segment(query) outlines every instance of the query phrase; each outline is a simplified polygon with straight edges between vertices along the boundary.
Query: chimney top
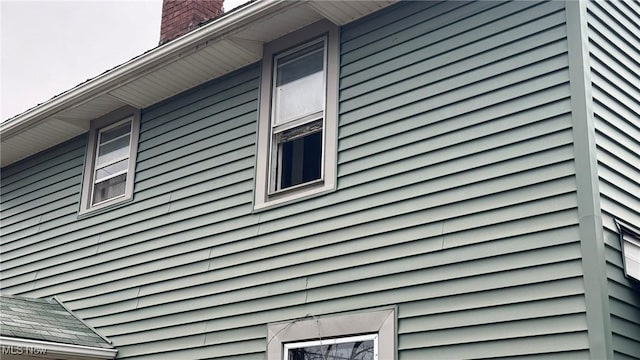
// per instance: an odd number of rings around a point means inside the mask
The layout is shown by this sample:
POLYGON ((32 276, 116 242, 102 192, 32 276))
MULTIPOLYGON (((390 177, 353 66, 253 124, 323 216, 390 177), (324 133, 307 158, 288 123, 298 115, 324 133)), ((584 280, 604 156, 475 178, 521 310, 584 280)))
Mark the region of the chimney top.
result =
POLYGON ((189 32, 197 27, 201 23, 223 14, 223 0, 163 0, 160 41, 160 45, 165 43, 189 32))

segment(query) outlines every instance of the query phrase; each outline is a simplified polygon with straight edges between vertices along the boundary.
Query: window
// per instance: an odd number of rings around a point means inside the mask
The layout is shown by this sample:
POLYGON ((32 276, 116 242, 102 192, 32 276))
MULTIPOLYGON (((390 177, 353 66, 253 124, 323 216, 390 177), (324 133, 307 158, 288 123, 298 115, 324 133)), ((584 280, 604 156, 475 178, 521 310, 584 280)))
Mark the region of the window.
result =
POLYGON ((267 360, 391 360, 396 359, 396 327, 395 308, 391 308, 338 315, 271 324, 268 325, 267 360))
POLYGON ((115 111, 101 118, 94 120, 91 124, 85 164, 80 209, 80 214, 103 208, 132 198, 133 190, 133 179, 137 149, 140 111, 127 107, 115 111))
POLYGON ((371 360, 378 359, 377 348, 378 350, 377 335, 364 335, 358 336, 294 343, 285 344, 284 349, 285 354, 284 359, 289 360, 371 360))
POLYGON ((338 47, 338 28, 329 22, 322 21, 265 45, 260 100, 255 208, 260 208, 335 189, 336 168, 338 47))
POLYGON ((621 244, 624 272, 627 277, 640 281, 640 230, 634 226, 626 223, 618 219, 613 219, 618 229, 621 244))

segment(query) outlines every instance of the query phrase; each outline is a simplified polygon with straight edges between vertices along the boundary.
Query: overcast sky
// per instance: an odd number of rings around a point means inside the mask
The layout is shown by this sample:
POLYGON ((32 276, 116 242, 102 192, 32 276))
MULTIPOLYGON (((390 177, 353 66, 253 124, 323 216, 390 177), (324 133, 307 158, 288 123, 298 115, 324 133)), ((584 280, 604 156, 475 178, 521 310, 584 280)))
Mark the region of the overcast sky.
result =
MULTIPOLYGON (((36 0, 0 0, 0 49, 1 53, 0 78, 0 119, 5 120, 18 114, 63 92, 156 46, 159 40, 162 0, 36 0)), ((224 6, 227 11, 248 0, 226 0, 224 6)))

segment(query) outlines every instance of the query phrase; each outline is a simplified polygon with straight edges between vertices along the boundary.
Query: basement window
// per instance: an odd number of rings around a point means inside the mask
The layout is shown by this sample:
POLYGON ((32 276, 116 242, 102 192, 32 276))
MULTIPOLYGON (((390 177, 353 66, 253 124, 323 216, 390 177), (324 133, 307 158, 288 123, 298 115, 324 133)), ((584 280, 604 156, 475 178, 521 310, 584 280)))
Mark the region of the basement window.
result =
POLYGON ((268 324, 267 360, 376 360, 397 359, 396 340, 396 323, 395 308, 388 308, 320 317, 315 317, 272 324, 268 324))
POLYGON ((133 182, 138 139, 140 114, 139 110, 126 107, 91 122, 84 171, 80 210, 81 214, 111 206, 131 199, 133 194, 133 182))
POLYGON ((284 349, 285 355, 284 359, 291 360, 310 360, 314 359, 331 360, 371 360, 378 359, 378 337, 376 333, 371 335, 365 335, 327 339, 295 343, 291 343, 285 344, 284 349))
POLYGON ((335 189, 336 166, 337 119, 338 35, 337 27, 329 22, 322 21, 265 45, 262 73, 259 122, 255 208, 258 209, 335 189))

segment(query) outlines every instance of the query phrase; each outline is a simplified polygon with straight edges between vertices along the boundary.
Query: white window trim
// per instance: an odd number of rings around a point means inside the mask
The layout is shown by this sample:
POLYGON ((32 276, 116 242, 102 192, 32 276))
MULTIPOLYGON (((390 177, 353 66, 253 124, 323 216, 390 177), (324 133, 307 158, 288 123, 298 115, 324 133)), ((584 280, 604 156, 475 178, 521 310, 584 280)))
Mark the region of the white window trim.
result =
POLYGON ((283 360, 286 353, 284 344, 293 343, 299 343, 309 341, 319 341, 331 338, 344 337, 359 335, 378 335, 378 359, 391 360, 397 359, 396 328, 397 321, 395 308, 387 308, 315 318, 268 324, 267 353, 267 360, 283 360))
POLYGON ((336 186, 337 160, 337 115, 338 93, 339 34, 338 27, 330 22, 323 20, 290 34, 284 36, 265 45, 263 58, 262 71, 257 145, 254 210, 257 210, 334 190, 336 186), (314 41, 322 36, 326 36, 326 73, 325 106, 323 133, 323 157, 321 161, 321 179, 313 181, 270 193, 270 183, 271 171, 270 164, 272 140, 271 131, 272 101, 274 56, 283 52, 314 41))
POLYGON ((139 133, 141 111, 132 107, 126 106, 92 121, 90 127, 85 159, 83 177, 79 214, 84 214, 107 208, 116 204, 131 200, 133 196, 133 190, 139 133), (125 194, 121 196, 92 205, 92 197, 94 186, 94 171, 96 164, 98 134, 104 129, 112 126, 127 119, 132 119, 132 125, 129 152, 129 164, 127 170, 127 180, 125 186, 125 194))

